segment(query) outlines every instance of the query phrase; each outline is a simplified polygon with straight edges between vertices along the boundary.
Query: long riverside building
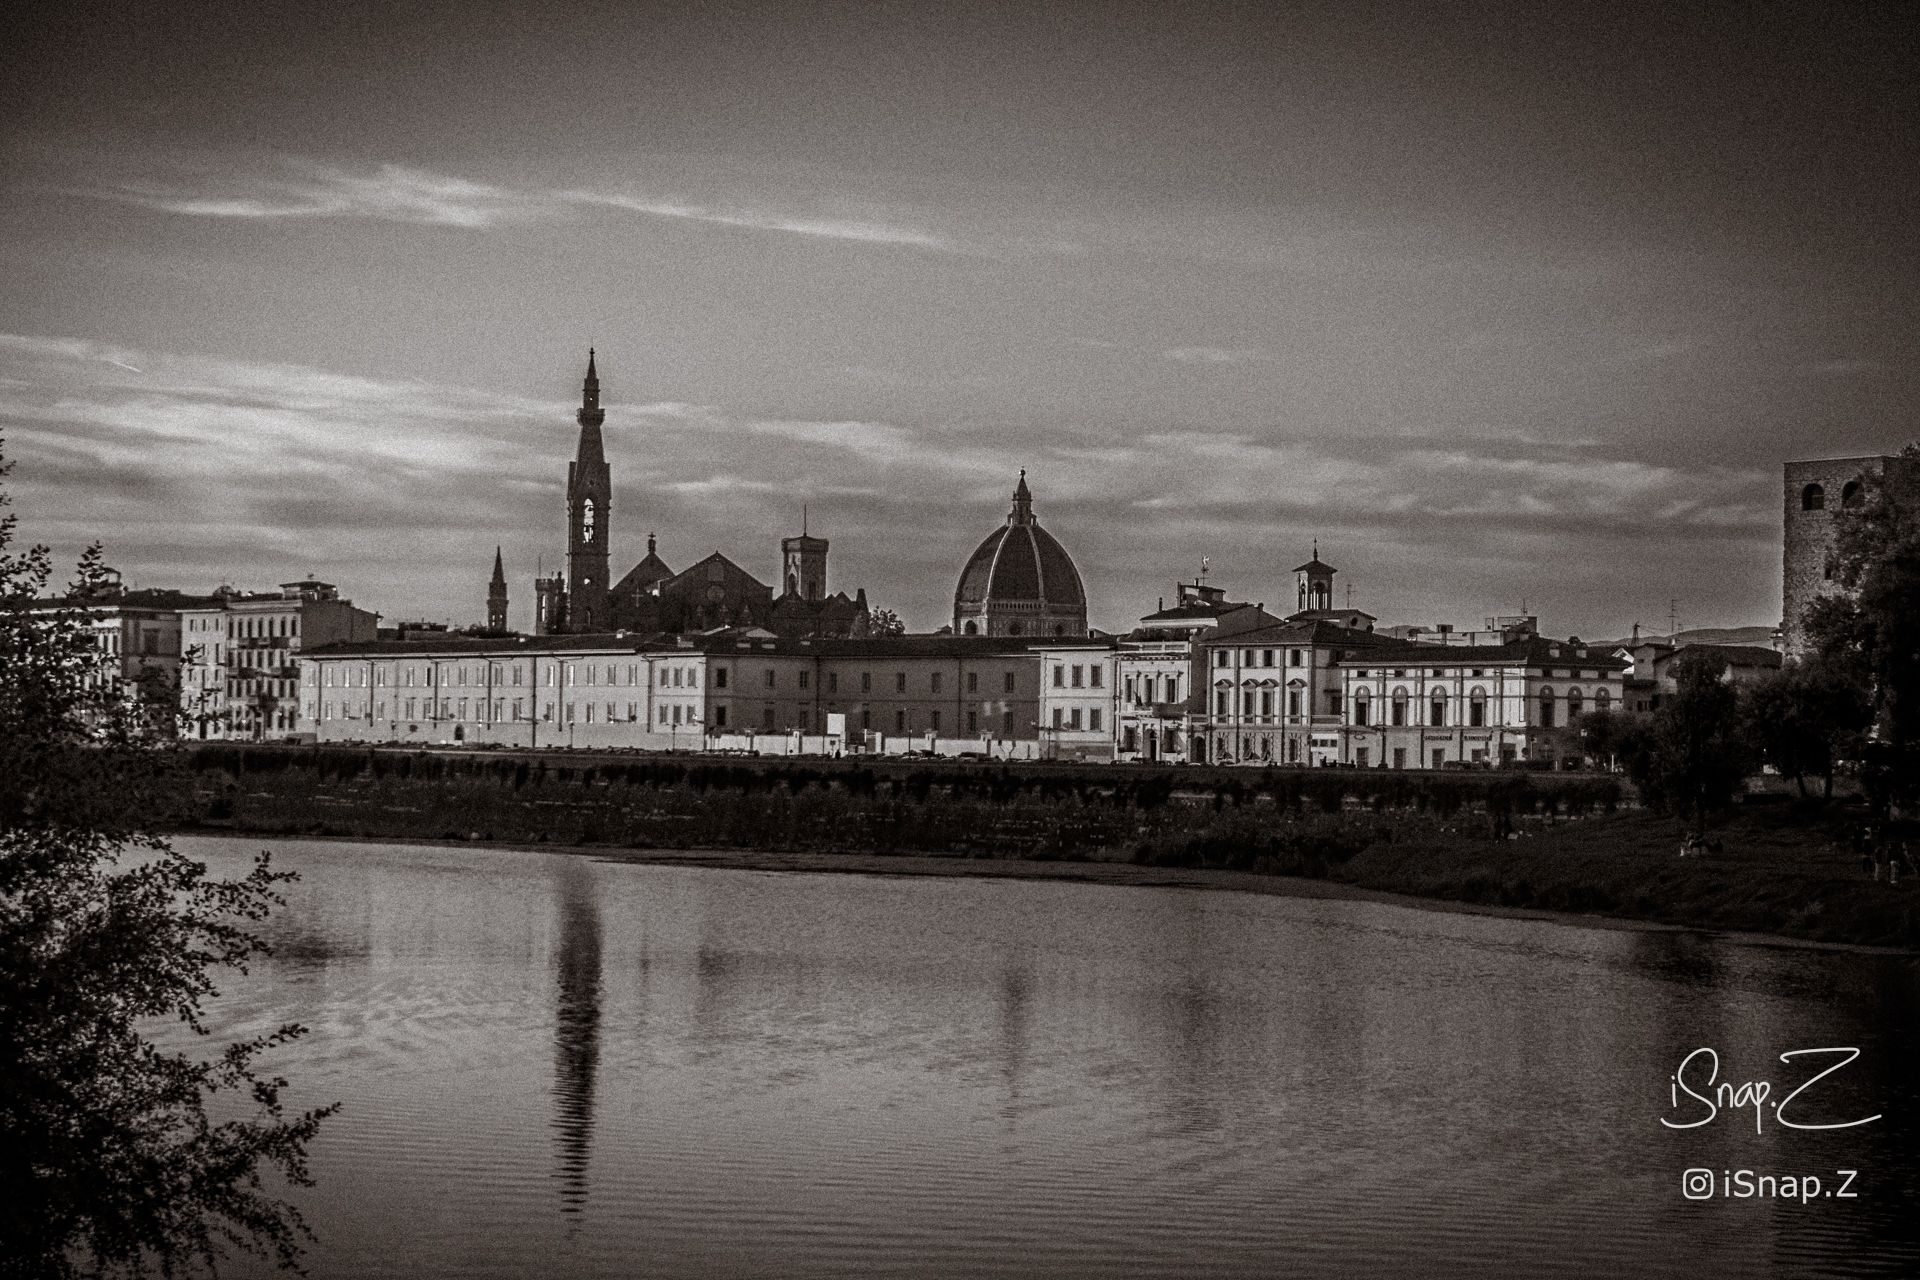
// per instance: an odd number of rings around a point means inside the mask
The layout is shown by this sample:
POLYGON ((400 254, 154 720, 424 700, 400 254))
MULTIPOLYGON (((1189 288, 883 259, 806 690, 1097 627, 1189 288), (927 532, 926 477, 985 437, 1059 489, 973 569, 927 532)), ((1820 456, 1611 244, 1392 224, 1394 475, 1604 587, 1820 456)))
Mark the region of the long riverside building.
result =
POLYGON ((1110 759, 1115 709, 1114 642, 1079 638, 915 636, 781 639, 759 629, 735 628, 685 636, 578 635, 337 644, 304 654, 299 730, 320 741, 431 744, 494 743, 528 748, 575 747, 669 750, 721 744, 779 750, 768 737, 795 738, 794 750, 860 749, 966 751, 1026 757, 1110 759))

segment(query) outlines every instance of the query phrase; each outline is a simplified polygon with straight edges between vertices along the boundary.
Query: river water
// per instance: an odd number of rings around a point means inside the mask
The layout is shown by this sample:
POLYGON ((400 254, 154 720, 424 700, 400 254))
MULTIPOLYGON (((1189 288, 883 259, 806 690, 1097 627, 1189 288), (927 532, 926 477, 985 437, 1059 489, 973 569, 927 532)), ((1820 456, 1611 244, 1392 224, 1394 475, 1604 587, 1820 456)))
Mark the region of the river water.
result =
MULTIPOLYGON (((344 1101, 313 1150, 317 1188, 294 1193, 321 1239, 310 1260, 317 1277, 646 1276, 1898 1275, 1920 1273, 1920 973, 1911 959, 1763 946, 1679 933, 1597 929, 1342 901, 1053 882, 792 874, 621 864, 533 851, 274 841, 275 862, 303 875, 269 929, 278 955, 227 985, 212 1026, 229 1037, 298 1019, 312 1034, 279 1058, 300 1105, 344 1101), (1661 1126, 1705 1114, 1669 1087, 1684 1055, 1704 1045, 1718 1051, 1721 1080, 1772 1082, 1769 1102, 1684 1131, 1661 1126), (1741 1172, 1823 1178, 1818 1198, 1684 1198, 1682 1171, 1709 1168, 1717 1195, 1741 1172), (1838 1054, 1778 1060, 1786 1050, 1854 1046, 1862 1055, 1775 1114, 1771 1105, 1838 1054), (1884 1117, 1850 1129, 1794 1130, 1779 1115, 1810 1123, 1884 1117)), ((181 847, 233 873, 264 842, 190 838, 181 847)))

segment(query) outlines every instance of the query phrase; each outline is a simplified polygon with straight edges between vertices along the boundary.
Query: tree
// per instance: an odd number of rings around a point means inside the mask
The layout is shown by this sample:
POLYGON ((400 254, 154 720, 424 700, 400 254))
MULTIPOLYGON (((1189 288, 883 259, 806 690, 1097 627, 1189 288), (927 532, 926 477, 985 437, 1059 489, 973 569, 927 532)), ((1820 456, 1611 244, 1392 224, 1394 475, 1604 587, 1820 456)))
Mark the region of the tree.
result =
MULTIPOLYGON (((105 662, 80 612, 34 609, 51 577, 49 552, 39 545, 14 553, 16 519, 0 514, 0 1272, 54 1277, 89 1272, 174 1274, 197 1265, 214 1266, 230 1246, 295 1266, 308 1233, 296 1209, 271 1195, 262 1178, 275 1173, 294 1185, 309 1184, 304 1151, 330 1107, 289 1116, 280 1098, 286 1081, 256 1071, 257 1056, 303 1034, 295 1024, 204 1057, 159 1049, 141 1030, 143 1020, 175 1016, 199 1034, 214 975, 268 950, 250 927, 266 917, 288 875, 271 871, 263 853, 245 878, 217 880, 155 833, 191 799, 181 767, 145 709, 105 662), (233 1096, 220 1121, 209 1115, 207 1101, 216 1091, 233 1096)), ((84 556, 70 594, 84 595, 104 579, 97 547, 84 556)))
POLYGON ((1631 757, 1642 732, 1642 726, 1634 717, 1625 712, 1608 709, 1585 712, 1576 722, 1575 729, 1581 752, 1590 760, 1602 762, 1609 768, 1621 766, 1631 757))
POLYGON ((1809 608, 1805 621, 1815 652, 1865 692, 1872 714, 1863 778, 1875 808, 1884 815, 1889 804, 1920 801, 1920 443, 1909 444, 1885 474, 1864 476, 1858 501, 1837 513, 1833 575, 1849 594, 1822 598, 1809 608))
POLYGON ((1871 709, 1864 688, 1847 673, 1817 654, 1800 664, 1786 666, 1773 676, 1747 689, 1740 698, 1745 737, 1759 757, 1795 782, 1803 798, 1807 794, 1806 777, 1810 774, 1823 777, 1823 798, 1830 798, 1836 760, 1858 757, 1860 740, 1871 722, 1871 709))
POLYGON ((906 629, 905 624, 892 609, 881 608, 870 610, 868 629, 871 636, 889 636, 905 634, 906 629))
POLYGON ((1708 646, 1691 646, 1674 659, 1676 689, 1653 715, 1644 749, 1636 752, 1629 761, 1629 773, 1646 804, 1684 819, 1696 835, 1703 835, 1709 816, 1729 806, 1734 791, 1747 774, 1748 754, 1737 721, 1738 697, 1726 678, 1726 658, 1708 646))

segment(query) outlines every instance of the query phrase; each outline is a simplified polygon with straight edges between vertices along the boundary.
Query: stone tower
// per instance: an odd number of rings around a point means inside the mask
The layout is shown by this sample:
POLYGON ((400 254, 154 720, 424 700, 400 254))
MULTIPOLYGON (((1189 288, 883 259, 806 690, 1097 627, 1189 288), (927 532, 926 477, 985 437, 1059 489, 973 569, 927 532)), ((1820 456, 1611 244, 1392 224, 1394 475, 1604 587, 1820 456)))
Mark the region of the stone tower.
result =
POLYGON ((508 591, 503 569, 501 550, 497 545, 495 563, 488 593, 487 618, 487 630, 504 633, 508 627, 508 591))
POLYGON ((808 601, 823 600, 827 594, 827 562, 829 540, 808 535, 803 507, 803 530, 800 535, 782 539, 783 562, 781 593, 808 601))
POLYGON ((1864 501, 1864 478, 1902 470, 1908 465, 1901 458, 1884 455, 1786 462, 1784 468, 1782 648, 1787 658, 1800 658, 1806 651, 1804 612, 1819 597, 1841 591, 1829 563, 1835 547, 1835 517, 1864 501))
POLYGON ((611 494, 610 469, 605 457, 601 432, 604 415, 599 402, 599 386, 592 348, 583 387, 582 405, 576 416, 580 429, 575 461, 569 464, 567 501, 569 526, 566 583, 567 631, 586 633, 612 630, 609 609, 609 545, 611 494))

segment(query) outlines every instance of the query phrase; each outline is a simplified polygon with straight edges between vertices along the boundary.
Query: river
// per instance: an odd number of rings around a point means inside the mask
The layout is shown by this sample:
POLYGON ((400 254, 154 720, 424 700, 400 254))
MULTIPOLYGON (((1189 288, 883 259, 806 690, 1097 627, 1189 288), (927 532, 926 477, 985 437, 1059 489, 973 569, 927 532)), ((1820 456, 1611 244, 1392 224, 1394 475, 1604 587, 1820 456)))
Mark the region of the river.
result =
POLYGON ((310 1264, 320 1277, 683 1276, 1862 1275, 1920 1274, 1920 973, 1912 959, 1413 909, 1370 902, 1038 881, 779 873, 628 864, 542 851, 192 838, 179 846, 232 874, 261 846, 303 877, 268 929, 278 954, 226 984, 211 1026, 229 1038, 297 1019, 312 1033, 276 1059, 300 1105, 343 1101, 312 1150, 317 1187, 293 1193, 320 1237, 310 1264), (1722 1081, 1770 1080, 1771 1100, 1687 1130, 1662 1127, 1705 1114, 1669 1084, 1688 1051, 1716 1049, 1722 1081), (1823 1178, 1818 1198, 1721 1198, 1741 1171, 1823 1178), (1778 1113, 1771 1106, 1837 1054, 1780 1061, 1782 1051, 1853 1046, 1861 1055, 1778 1113), (1717 1198, 1685 1199, 1682 1170, 1710 1169, 1717 1198), (1795 1129, 1779 1121, 1838 1122, 1883 1116, 1849 1129, 1795 1129))

